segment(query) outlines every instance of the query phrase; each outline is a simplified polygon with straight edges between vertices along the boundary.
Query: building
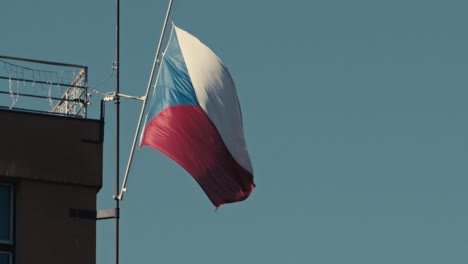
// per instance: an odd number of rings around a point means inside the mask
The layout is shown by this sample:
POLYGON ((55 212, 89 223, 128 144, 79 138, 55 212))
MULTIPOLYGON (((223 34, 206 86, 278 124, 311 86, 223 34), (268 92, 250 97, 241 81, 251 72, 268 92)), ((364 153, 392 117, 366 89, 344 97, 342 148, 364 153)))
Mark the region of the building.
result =
POLYGON ((96 120, 46 113, 10 110, 0 108, 0 119, 2 123, 0 134, 0 264, 26 264, 37 263, 60 264, 91 264, 96 262, 96 206, 97 194, 102 185, 103 139, 103 120, 96 120))

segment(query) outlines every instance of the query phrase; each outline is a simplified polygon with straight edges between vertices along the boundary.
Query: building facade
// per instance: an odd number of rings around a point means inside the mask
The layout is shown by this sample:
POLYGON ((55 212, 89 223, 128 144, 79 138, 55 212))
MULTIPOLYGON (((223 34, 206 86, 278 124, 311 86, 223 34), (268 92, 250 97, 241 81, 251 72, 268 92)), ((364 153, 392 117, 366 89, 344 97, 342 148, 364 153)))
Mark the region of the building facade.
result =
POLYGON ((2 125, 0 132, 0 264, 27 264, 34 263, 63 264, 92 264, 96 262, 96 204, 97 194, 102 185, 103 135, 103 121, 43 114, 0 109, 0 118, 2 125))

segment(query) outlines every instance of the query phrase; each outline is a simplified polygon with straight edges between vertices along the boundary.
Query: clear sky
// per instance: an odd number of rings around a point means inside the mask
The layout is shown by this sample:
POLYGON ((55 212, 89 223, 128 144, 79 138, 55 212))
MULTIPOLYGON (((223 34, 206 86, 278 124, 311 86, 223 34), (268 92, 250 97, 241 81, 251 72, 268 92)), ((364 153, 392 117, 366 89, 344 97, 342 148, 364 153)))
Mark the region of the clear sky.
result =
MULTIPOLYGON (((246 202, 223 206, 217 211, 191 177, 174 162, 150 148, 138 149, 121 212, 121 263, 183 263, 224 264, 251 263, 392 264, 396 263, 455 264, 468 263, 468 191, 468 105, 468 32, 468 1, 404 0, 385 1, 357 0, 222 1, 218 0, 176 0, 172 18, 178 26, 192 33, 215 51, 228 67, 236 83, 243 114, 244 130, 254 169, 257 188, 246 202)), ((113 0, 3 0, 0 6, 1 41, 0 54, 89 65, 90 87, 110 75, 115 52, 115 4, 113 0)), ((167 1, 121 0, 121 92, 133 95, 144 94, 166 7, 167 1)), ((98 197, 98 209, 112 208, 114 182, 114 105, 109 103, 106 115, 104 186, 98 197)), ((141 103, 136 101, 122 100, 121 165, 124 170, 141 103)), ((113 263, 113 221, 98 222, 97 263, 113 263)), ((91 117, 98 117, 100 95, 95 95, 89 110, 91 117)), ((97 89, 101 91, 113 91, 115 81, 109 81, 97 89)))

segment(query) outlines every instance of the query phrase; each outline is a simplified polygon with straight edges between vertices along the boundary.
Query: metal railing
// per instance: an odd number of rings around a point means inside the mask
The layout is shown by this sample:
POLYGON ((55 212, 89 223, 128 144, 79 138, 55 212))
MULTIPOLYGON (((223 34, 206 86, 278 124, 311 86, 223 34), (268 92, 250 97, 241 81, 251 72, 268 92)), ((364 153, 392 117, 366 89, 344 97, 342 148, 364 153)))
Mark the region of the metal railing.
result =
POLYGON ((83 118, 87 118, 87 107, 89 103, 88 96, 87 66, 54 62, 6 56, 0 55, 0 107, 18 110, 47 113, 57 115, 83 118))

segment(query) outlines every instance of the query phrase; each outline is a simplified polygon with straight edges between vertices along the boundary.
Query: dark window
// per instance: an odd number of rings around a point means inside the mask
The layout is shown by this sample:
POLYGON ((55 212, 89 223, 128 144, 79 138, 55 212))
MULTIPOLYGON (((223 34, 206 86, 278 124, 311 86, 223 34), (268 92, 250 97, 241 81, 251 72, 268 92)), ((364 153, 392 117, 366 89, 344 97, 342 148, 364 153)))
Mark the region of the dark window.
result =
POLYGON ((13 256, 14 249, 13 226, 13 189, 12 185, 0 184, 0 264, 11 264, 13 256))
POLYGON ((7 185, 0 185, 0 243, 12 243, 12 211, 11 186, 7 185))
POLYGON ((0 264, 11 264, 12 262, 12 260, 11 253, 7 252, 0 252, 0 264))

